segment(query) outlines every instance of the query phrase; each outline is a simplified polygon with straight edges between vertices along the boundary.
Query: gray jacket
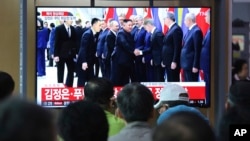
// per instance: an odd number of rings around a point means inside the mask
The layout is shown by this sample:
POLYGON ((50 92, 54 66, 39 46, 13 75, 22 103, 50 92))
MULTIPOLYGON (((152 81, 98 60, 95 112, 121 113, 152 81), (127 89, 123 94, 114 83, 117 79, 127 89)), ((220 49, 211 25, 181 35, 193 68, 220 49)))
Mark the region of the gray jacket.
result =
POLYGON ((125 127, 116 135, 109 137, 108 141, 152 141, 151 137, 152 131, 152 130, 149 124, 145 122, 132 122, 126 125, 128 126, 125 127))

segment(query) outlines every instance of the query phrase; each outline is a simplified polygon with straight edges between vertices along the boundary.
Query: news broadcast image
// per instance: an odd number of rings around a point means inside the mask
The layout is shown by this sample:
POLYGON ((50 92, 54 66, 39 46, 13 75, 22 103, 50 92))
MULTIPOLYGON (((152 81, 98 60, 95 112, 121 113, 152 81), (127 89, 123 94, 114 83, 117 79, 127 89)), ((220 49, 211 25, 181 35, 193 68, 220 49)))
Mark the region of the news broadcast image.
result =
POLYGON ((83 85, 92 78, 97 77, 105 77, 113 82, 116 96, 125 84, 133 82, 139 82, 147 86, 151 90, 156 100, 159 99, 159 93, 166 83, 175 83, 184 87, 188 93, 191 105, 201 107, 208 107, 210 103, 210 47, 210 7, 162 7, 158 8, 142 7, 130 7, 126 8, 110 7, 93 8, 85 7, 37 7, 36 56, 37 103, 42 106, 51 108, 64 107, 73 102, 84 99, 83 85))

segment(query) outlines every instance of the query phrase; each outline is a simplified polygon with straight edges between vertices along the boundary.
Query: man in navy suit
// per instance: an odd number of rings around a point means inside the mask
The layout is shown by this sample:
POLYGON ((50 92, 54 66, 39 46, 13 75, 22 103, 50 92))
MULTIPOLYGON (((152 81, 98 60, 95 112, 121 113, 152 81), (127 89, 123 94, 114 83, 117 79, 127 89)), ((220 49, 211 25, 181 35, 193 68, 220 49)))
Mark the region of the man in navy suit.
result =
POLYGON ((97 39, 96 35, 101 29, 101 21, 97 18, 93 18, 91 21, 91 28, 84 32, 83 36, 82 36, 80 48, 78 55, 77 64, 78 69, 77 73, 78 75, 78 79, 77 86, 79 87, 83 87, 87 81, 94 77, 94 65, 96 58, 96 53, 97 39))
POLYGON ((164 71, 161 65, 162 60, 162 56, 163 38, 164 36, 162 32, 154 26, 154 22, 152 19, 148 19, 144 21, 144 26, 147 32, 148 32, 151 34, 150 41, 150 48, 144 49, 145 50, 140 50, 136 49, 134 53, 135 53, 136 56, 141 55, 145 55, 150 53, 152 54, 152 58, 150 61, 151 66, 153 66, 153 82, 164 82, 164 71))
POLYGON ((74 59, 76 56, 76 35, 75 28, 72 26, 71 25, 73 21, 71 20, 67 20, 69 21, 65 21, 65 23, 60 25, 56 27, 55 32, 54 59, 56 63, 57 61, 57 75, 58 83, 63 83, 64 75, 64 71, 65 65, 66 63, 67 69, 67 76, 65 85, 68 87, 72 87, 73 85, 73 81, 74 67, 75 67, 74 63, 74 59))
MULTIPOLYGON (((136 22, 135 22, 136 24, 136 28, 137 26, 135 33, 134 32, 135 49, 143 50, 145 42, 144 42, 147 31, 144 29, 143 24, 144 21, 142 16, 139 15, 135 17, 136 22)), ((146 80, 146 76, 145 65, 146 64, 142 63, 142 56, 136 56, 135 63, 136 79, 139 82, 145 82, 146 80)))
POLYGON ((129 19, 131 19, 133 24, 131 34, 134 38, 136 32, 138 28, 136 18, 138 16, 134 15, 131 15, 129 19))
POLYGON ((181 51, 181 67, 184 71, 184 81, 187 82, 197 82, 199 79, 200 58, 200 56, 203 37, 201 29, 197 26, 196 21, 196 15, 192 13, 189 13, 185 15, 185 20, 184 22, 185 24, 188 28, 188 30, 183 39, 183 47, 181 51))
MULTIPOLYGON (((210 30, 209 28, 204 38, 202 45, 200 60, 200 65, 202 72, 203 70, 204 76, 204 80, 206 84, 206 103, 209 103, 210 101, 209 97, 210 91, 210 56, 211 40, 211 35, 210 30)), ((208 23, 210 26, 210 11, 209 9, 206 13, 205 17, 206 23, 208 23)))
POLYGON ((123 22, 123 28, 118 32, 116 42, 116 46, 114 51, 112 54, 112 65, 116 66, 114 67, 112 67, 112 80, 114 84, 114 85, 123 86, 130 82, 135 82, 135 74, 134 61, 135 57, 134 50, 135 50, 134 45, 134 40, 131 34, 132 28, 132 21, 129 19, 125 19, 123 22))
POLYGON ((115 46, 115 44, 117 33, 119 29, 119 23, 117 21, 113 20, 111 22, 110 20, 109 27, 110 29, 106 37, 105 42, 104 50, 105 66, 105 77, 111 80, 111 55, 114 50, 115 46))
POLYGON ((183 32, 181 28, 175 21, 175 17, 174 13, 170 12, 168 12, 164 21, 166 25, 167 25, 169 29, 165 36, 163 40, 163 44, 162 57, 163 57, 162 66, 165 67, 166 72, 167 76, 167 81, 170 82, 179 82, 180 80, 180 59, 182 44, 183 32))
POLYGON ((99 63, 99 65, 101 68, 102 77, 106 77, 105 75, 105 71, 104 56, 103 52, 104 50, 106 36, 109 30, 107 27, 107 23, 103 20, 101 22, 101 27, 102 29, 100 33, 99 32, 97 47, 97 55, 99 63))

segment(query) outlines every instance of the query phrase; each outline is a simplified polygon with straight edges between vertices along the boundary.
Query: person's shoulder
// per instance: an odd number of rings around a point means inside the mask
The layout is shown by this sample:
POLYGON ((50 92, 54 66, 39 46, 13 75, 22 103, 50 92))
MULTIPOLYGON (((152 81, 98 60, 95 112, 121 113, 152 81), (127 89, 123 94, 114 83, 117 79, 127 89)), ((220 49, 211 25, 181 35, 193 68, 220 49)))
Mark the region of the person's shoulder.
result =
POLYGON ((108 141, 119 141, 123 140, 120 134, 119 133, 113 136, 110 136, 108 139, 108 141))

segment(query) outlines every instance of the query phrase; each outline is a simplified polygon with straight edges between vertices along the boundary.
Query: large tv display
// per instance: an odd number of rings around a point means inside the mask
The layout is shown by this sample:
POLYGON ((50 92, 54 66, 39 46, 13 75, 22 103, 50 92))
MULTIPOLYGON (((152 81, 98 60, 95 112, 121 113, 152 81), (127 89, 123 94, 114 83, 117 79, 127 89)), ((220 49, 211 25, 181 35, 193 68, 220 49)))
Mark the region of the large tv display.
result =
POLYGON ((133 82, 138 82, 144 84, 151 90, 156 100, 159 99, 159 94, 163 87, 168 83, 175 83, 184 87, 188 93, 190 105, 200 107, 210 107, 210 79, 211 61, 210 19, 211 7, 94 7, 36 7, 37 18, 36 35, 36 99, 38 104, 50 108, 58 108, 67 106, 69 103, 84 99, 84 84, 93 77, 105 77, 113 82, 116 96, 125 84, 133 82))

